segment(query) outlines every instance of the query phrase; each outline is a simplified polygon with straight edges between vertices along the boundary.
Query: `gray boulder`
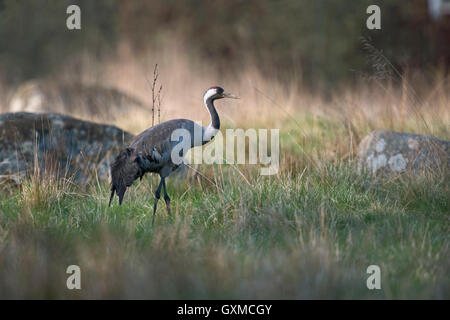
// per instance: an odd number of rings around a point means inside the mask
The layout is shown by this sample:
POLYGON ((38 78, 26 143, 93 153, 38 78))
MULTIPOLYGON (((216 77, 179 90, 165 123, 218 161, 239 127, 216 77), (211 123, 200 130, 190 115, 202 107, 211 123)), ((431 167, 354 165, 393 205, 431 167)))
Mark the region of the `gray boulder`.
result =
POLYGON ((62 173, 73 177, 77 183, 86 183, 93 177, 97 176, 101 179, 108 179, 110 164, 123 145, 129 143, 134 136, 114 126, 79 120, 72 117, 59 114, 41 114, 20 112, 18 113, 8 113, 0 115, 0 177, 10 179, 19 182, 35 168, 49 172, 62 173))
POLYGON ((450 141, 442 140, 431 136, 403 133, 384 130, 378 130, 372 132, 363 138, 358 148, 358 170, 368 169, 372 174, 385 173, 399 173, 407 171, 416 171, 430 170, 439 171, 443 170, 446 172, 450 165, 450 141))

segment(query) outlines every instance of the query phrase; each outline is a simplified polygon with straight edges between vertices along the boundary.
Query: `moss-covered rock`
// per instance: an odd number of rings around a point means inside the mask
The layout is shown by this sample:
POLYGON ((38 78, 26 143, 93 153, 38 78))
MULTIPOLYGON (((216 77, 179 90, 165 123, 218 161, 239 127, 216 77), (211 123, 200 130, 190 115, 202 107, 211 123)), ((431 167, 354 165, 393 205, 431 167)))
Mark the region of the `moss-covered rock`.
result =
POLYGON ((450 141, 442 140, 431 136, 394 132, 386 130, 378 130, 372 132, 363 138, 358 148, 359 170, 367 169, 374 174, 381 173, 399 173, 407 171, 416 171, 442 170, 447 171, 450 166, 450 141))
POLYGON ((57 172, 73 176, 78 183, 85 183, 95 175, 102 179, 108 178, 110 163, 121 147, 132 139, 133 135, 114 126, 84 121, 60 114, 43 114, 21 112, 17 113, 8 113, 0 115, 0 176, 10 178, 18 182, 25 176, 37 168, 42 172, 57 172))

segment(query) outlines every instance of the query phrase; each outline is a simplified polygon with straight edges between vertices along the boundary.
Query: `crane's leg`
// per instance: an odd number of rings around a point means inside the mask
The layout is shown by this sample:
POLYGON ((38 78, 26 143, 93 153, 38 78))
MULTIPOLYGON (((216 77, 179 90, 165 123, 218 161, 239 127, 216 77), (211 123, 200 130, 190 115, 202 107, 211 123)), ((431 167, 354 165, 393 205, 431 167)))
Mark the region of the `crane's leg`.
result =
POLYGON ((152 225, 154 224, 154 220, 157 207, 157 204, 160 198, 160 195, 161 189, 164 184, 164 179, 161 179, 161 180, 155 193, 155 197, 154 204, 152 220, 152 225))
POLYGON ((110 207, 112 200, 114 196, 115 190, 115 189, 114 185, 111 189, 111 193, 109 201, 108 207, 110 207))
POLYGON ((167 192, 165 180, 165 178, 162 179, 163 183, 164 199, 165 201, 168 214, 169 215, 171 214, 170 207, 170 198, 167 192))

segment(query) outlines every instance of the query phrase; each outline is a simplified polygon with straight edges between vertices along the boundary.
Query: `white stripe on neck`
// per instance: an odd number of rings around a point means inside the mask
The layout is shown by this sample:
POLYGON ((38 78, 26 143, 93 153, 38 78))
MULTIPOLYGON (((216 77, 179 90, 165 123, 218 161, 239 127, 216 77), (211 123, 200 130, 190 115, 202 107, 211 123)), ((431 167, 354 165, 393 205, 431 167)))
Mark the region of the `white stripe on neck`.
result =
POLYGON ((209 89, 209 91, 208 89, 206 93, 205 91, 204 98, 204 103, 206 107, 207 104, 207 100, 216 94, 217 94, 217 90, 215 89, 209 89))
MULTIPOLYGON (((213 127, 212 124, 212 115, 210 114, 211 121, 208 127, 204 127, 203 142, 208 142, 213 139, 219 130, 219 129, 213 127)), ((208 111, 209 113, 208 104, 208 98, 209 99, 216 94, 217 94, 217 90, 215 89, 210 89, 205 93, 204 98, 204 104, 208 111)), ((212 101, 209 101, 209 103, 213 104, 212 103, 212 101)))
POLYGON ((208 142, 214 138, 217 133, 220 130, 213 127, 211 123, 208 127, 204 127, 203 142, 208 142))

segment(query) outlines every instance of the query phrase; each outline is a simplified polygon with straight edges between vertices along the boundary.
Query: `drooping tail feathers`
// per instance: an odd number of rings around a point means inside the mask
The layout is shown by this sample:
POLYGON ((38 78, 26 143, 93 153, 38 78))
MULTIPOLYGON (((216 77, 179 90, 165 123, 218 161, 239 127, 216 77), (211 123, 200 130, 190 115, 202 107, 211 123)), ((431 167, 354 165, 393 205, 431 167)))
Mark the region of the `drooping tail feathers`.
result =
POLYGON ((133 155, 134 149, 129 147, 121 151, 114 161, 111 167, 111 178, 112 176, 111 194, 109 204, 110 205, 115 192, 119 199, 119 204, 121 204, 127 187, 131 186, 134 180, 143 175, 142 170, 133 155))

